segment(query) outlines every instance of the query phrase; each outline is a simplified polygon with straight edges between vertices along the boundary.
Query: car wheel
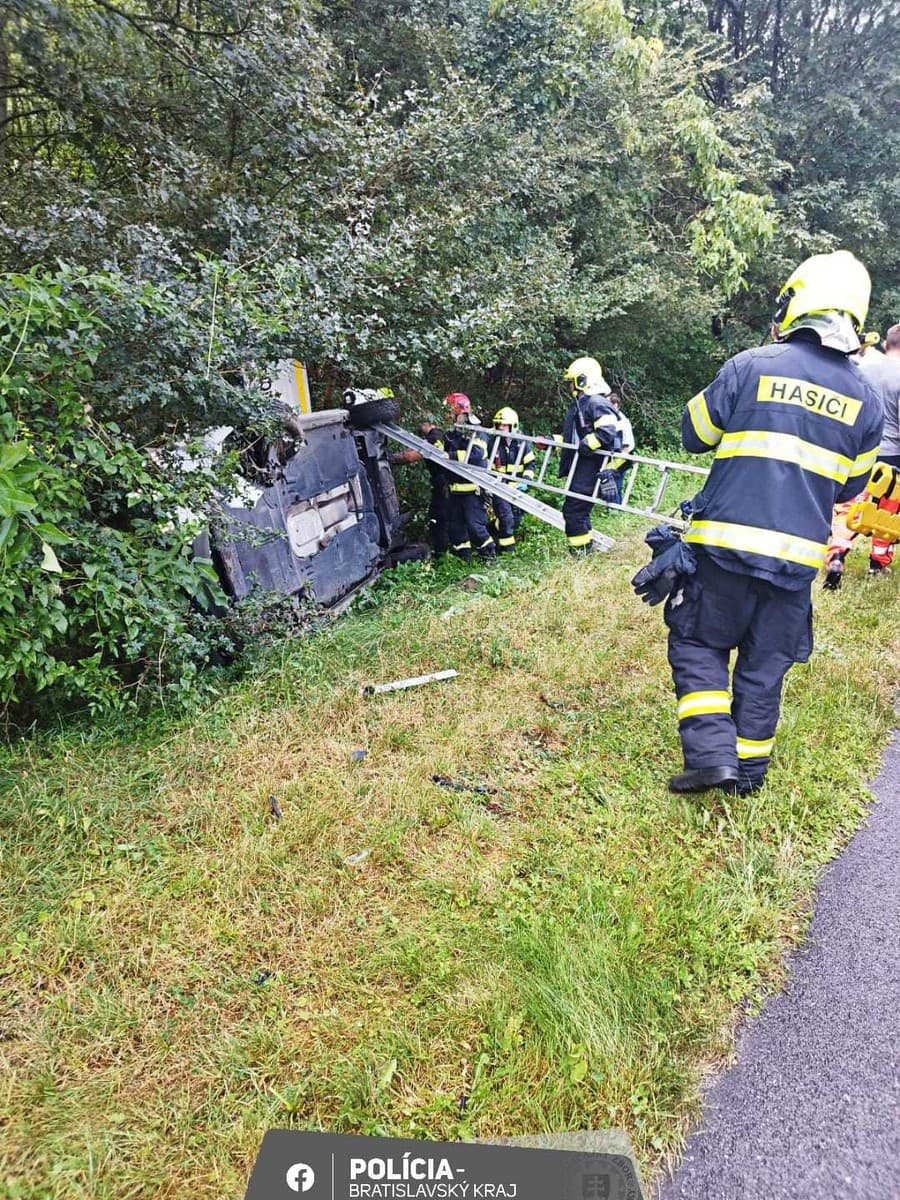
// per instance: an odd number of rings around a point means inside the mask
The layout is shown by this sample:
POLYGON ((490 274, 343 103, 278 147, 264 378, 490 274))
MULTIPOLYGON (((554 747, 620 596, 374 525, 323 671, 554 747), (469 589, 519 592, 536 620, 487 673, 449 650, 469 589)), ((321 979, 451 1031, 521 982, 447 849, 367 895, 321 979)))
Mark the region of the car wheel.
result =
POLYGON ((396 400, 392 398, 384 398, 351 405, 347 408, 349 422, 354 428, 363 429, 369 428, 378 423, 396 421, 400 416, 399 406, 396 400))

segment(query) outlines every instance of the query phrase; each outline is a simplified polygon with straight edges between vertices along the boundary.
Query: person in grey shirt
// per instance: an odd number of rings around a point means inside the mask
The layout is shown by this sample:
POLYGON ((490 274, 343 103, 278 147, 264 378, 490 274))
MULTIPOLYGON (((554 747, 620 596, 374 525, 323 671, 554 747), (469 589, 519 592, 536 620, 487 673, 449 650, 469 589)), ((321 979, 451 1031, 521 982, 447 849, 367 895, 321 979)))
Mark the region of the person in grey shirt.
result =
MULTIPOLYGON (((900 324, 895 324, 888 330, 884 342, 884 353, 880 352, 868 335, 854 360, 869 384, 882 400, 884 411, 884 428, 877 460, 900 469, 900 324)), ((845 560, 858 535, 846 525, 846 516, 853 502, 847 502, 835 506, 831 537, 826 557, 823 586, 830 591, 841 587, 845 560)), ((894 544, 882 538, 872 537, 869 561, 869 574, 875 576, 885 574, 893 564, 894 544)))
POLYGON ((884 406, 884 429, 878 459, 900 469, 900 324, 895 324, 887 332, 884 342, 884 354, 867 353, 859 360, 859 368, 866 376, 867 380, 880 395, 884 406))

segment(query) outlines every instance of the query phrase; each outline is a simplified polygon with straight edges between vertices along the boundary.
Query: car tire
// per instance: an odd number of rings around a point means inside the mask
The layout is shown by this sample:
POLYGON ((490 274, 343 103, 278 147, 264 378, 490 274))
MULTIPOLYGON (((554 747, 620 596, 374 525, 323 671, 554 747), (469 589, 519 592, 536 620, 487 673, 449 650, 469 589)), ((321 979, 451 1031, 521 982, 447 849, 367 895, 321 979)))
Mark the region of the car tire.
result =
POLYGON ((391 552, 388 560, 389 566, 393 567, 405 562, 423 561, 432 558, 433 554, 431 546, 426 543, 407 543, 406 545, 391 552))
POLYGON ((376 400, 367 401, 349 406, 347 410, 350 425, 358 429, 366 429, 383 422, 395 422, 399 417, 400 413, 399 406, 396 400, 392 398, 384 398, 376 400))

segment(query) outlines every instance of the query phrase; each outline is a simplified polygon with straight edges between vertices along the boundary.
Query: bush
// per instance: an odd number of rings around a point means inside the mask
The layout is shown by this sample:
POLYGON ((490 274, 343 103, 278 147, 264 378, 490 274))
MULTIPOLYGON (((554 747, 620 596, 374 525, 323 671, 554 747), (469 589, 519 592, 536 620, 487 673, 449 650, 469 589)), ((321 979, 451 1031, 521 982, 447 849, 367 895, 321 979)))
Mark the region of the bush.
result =
MULTIPOLYGON (((0 710, 15 723, 60 707, 121 708, 134 704, 147 692, 184 701, 196 696, 200 666, 214 651, 215 633, 192 619, 191 611, 224 602, 211 564, 192 559, 191 542, 203 517, 197 479, 184 477, 166 457, 143 447, 112 418, 108 409, 117 401, 126 412, 129 398, 115 395, 114 381, 98 379, 97 364, 110 349, 111 329, 99 312, 114 277, 62 271, 0 277, 0 689, 0 710)), ((159 298, 146 296, 148 307, 159 298)))

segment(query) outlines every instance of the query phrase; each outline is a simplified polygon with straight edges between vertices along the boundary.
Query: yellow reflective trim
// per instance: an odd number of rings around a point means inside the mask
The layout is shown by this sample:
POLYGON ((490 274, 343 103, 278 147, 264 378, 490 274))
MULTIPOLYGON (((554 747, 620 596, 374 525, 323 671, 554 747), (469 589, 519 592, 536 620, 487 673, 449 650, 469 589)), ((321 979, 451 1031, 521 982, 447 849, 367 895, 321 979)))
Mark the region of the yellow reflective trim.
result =
POLYGON ((515 537, 498 538, 498 544, 505 547, 515 545, 515 537))
POLYGON ((861 401, 804 380, 788 377, 761 375, 757 388, 757 402, 777 402, 800 406, 826 417, 850 426, 854 425, 862 408, 861 401))
POLYGON ((568 538, 569 545, 574 546, 580 546, 588 544, 592 540, 592 536, 590 532, 577 535, 570 535, 568 538))
POLYGON ((585 438, 585 442, 591 450, 599 450, 602 444, 599 438, 593 433, 589 433, 585 438))
POLYGON ((824 561, 827 548, 825 544, 782 532, 733 523, 700 520, 692 522, 684 536, 686 542, 712 546, 779 559, 818 569, 824 561))
POLYGON ((723 690, 695 691, 678 698, 677 709, 677 716, 679 721, 695 716, 724 713, 729 715, 731 708, 731 704, 728 692, 723 690))
POLYGON ((477 489, 477 485, 470 483, 450 483, 450 491, 456 493, 464 493, 475 492, 477 489))
POLYGON ((716 446, 721 438, 724 431, 712 421, 706 402, 705 393, 701 391, 688 402, 687 409, 694 431, 699 439, 711 447, 716 446))
POLYGON ((772 459, 796 465, 803 469, 841 483, 845 482, 852 472, 854 464, 850 458, 790 434, 767 431, 748 430, 724 435, 717 451, 717 458, 744 456, 772 459))
POLYGON ((738 757, 743 759, 770 756, 774 745, 774 736, 768 739, 755 740, 738 737, 736 740, 738 757))
POLYGON ((871 472, 877 459, 879 446, 860 455, 852 462, 849 476, 856 476, 864 473, 871 472))

